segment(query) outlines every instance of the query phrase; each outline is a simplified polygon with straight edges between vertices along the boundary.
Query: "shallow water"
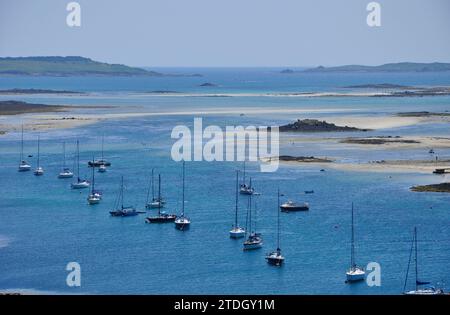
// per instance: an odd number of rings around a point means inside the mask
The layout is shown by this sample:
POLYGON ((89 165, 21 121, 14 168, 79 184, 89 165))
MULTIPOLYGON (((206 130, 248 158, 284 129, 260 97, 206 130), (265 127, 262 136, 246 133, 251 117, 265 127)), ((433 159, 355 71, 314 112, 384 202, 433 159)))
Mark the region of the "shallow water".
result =
MULTIPOLYGON (((108 120, 81 128, 41 132, 41 162, 47 173, 38 179, 31 173, 17 173, 21 135, 13 133, 0 137, 0 213, 0 289, 16 288, 63 293, 129 293, 244 294, 248 293, 315 294, 397 294, 402 293, 413 227, 417 225, 419 234, 419 271, 422 278, 449 289, 450 277, 446 267, 450 261, 450 195, 434 193, 414 193, 408 190, 411 185, 439 182, 446 178, 434 175, 349 172, 327 169, 325 173, 315 166, 283 166, 275 173, 260 173, 257 163, 248 163, 247 170, 261 196, 257 197, 257 228, 264 237, 263 250, 243 253, 241 240, 230 240, 227 233, 233 223, 235 170, 243 168, 240 162, 187 162, 186 167, 186 212, 193 222, 189 232, 176 231, 172 224, 152 225, 144 223, 145 215, 127 218, 111 218, 109 214, 118 192, 120 176, 125 176, 125 202, 143 211, 152 167, 162 175, 162 191, 167 200, 167 211, 179 213, 181 198, 181 164, 171 160, 170 151, 173 141, 170 137, 171 130, 177 123, 192 126, 193 116, 175 115, 108 120), (97 187, 105 193, 100 205, 88 206, 86 200, 88 191, 71 191, 70 181, 55 178, 61 166, 62 141, 67 142, 68 164, 72 166, 75 140, 79 138, 81 145, 82 175, 90 177, 87 161, 100 155, 101 134, 105 134, 105 157, 113 163, 107 173, 96 175, 97 187), (353 285, 343 283, 350 258, 350 217, 351 201, 355 203, 356 221, 357 262, 363 266, 372 261, 381 264, 381 287, 368 287, 364 282, 353 285), (276 191, 279 186, 285 197, 310 202, 310 212, 281 214, 281 247, 287 263, 281 269, 266 265, 264 254, 276 248, 276 191), (66 286, 66 264, 71 261, 80 262, 83 282, 79 289, 66 286), (304 195, 303 190, 315 190, 314 194, 304 195)), ((220 84, 213 92, 246 92, 332 90, 345 85, 382 82, 425 85, 450 84, 449 74, 392 75, 282 76, 269 69, 233 70, 176 69, 171 71, 206 72, 203 78, 43 78, 1 78, 0 87, 70 89, 106 93, 73 98, 65 96, 26 96, 2 97, 49 103, 122 105, 111 111, 135 112, 164 109, 170 111, 223 108, 254 109, 275 108, 320 109, 328 115, 347 115, 351 113, 370 115, 420 110, 439 111, 450 110, 450 97, 396 98, 344 98, 230 97, 224 98, 147 96, 128 94, 137 91, 168 89, 185 92, 204 91, 196 85, 206 81, 220 84)), ((319 143, 301 148, 283 147, 281 152, 320 156, 333 156, 364 161, 374 159, 429 158, 428 152, 420 150, 364 150, 352 146, 345 150, 319 143)), ((278 124, 301 118, 291 114, 254 114, 242 116, 235 114, 204 116, 204 125, 255 124, 278 124)), ((377 135, 448 135, 448 124, 436 125, 418 125, 371 132, 377 135)), ((36 133, 26 133, 25 154, 37 154, 36 133)), ((244 225, 246 200, 240 197, 240 220, 244 225)), ((450 150, 439 150, 439 155, 450 156, 450 150)), ((36 156, 27 159, 35 166, 36 156)), ((316 117, 312 112, 303 117, 316 117)))

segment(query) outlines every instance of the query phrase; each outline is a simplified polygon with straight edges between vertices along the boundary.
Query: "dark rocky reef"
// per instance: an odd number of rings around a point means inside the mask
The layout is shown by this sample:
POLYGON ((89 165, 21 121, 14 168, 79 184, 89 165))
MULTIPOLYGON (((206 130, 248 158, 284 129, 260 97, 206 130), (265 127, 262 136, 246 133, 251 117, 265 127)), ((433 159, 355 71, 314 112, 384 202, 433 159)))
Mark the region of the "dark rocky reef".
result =
POLYGON ((414 186, 410 188, 412 191, 419 192, 445 192, 450 193, 450 182, 446 182, 446 183, 435 184, 427 185, 422 185, 414 186))
POLYGON ((300 119, 295 122, 285 125, 279 127, 280 132, 335 132, 358 131, 369 131, 369 129, 360 129, 355 127, 343 126, 338 126, 332 123, 329 123, 325 121, 321 121, 314 119, 306 119, 300 120, 300 119))

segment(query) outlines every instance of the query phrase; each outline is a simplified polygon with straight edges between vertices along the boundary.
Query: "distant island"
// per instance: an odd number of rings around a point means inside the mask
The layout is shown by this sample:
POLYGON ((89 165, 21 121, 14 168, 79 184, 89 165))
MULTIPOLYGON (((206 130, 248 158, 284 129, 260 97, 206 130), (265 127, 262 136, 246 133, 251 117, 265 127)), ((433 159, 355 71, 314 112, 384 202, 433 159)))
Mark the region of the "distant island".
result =
POLYGON ((343 126, 336 126, 335 124, 324 121, 320 121, 315 119, 307 119, 301 120, 299 119, 293 123, 285 125, 279 126, 279 131, 282 132, 332 132, 355 131, 367 131, 370 129, 360 129, 355 127, 343 126))
POLYGON ((207 82, 201 84, 198 86, 203 87, 216 87, 217 85, 213 83, 207 82))
POLYGON ((15 88, 13 89, 8 89, 0 90, 0 95, 5 95, 5 94, 9 95, 13 94, 83 94, 83 92, 64 90, 58 90, 40 89, 36 89, 32 88, 28 89, 15 88))
POLYGON ((36 57, 6 57, 0 58, 0 76, 26 75, 29 76, 164 76, 164 74, 135 67, 131 67, 120 64, 111 64, 99 62, 88 58, 77 56, 69 56, 65 57, 55 56, 40 56, 36 57))
POLYGON ((308 73, 315 72, 319 73, 324 72, 439 72, 450 71, 450 63, 441 63, 437 62, 431 63, 423 63, 403 62, 398 63, 390 63, 377 66, 353 65, 348 65, 332 67, 325 67, 321 66, 314 68, 307 69, 303 71, 308 73))
MULTIPOLYGON (((64 105, 52 105, 33 103, 23 102, 25 101, 5 100, 7 101, 0 101, 0 115, 14 115, 32 113, 58 112, 63 112, 68 111, 75 108, 96 109, 101 108, 113 108, 113 105, 98 105, 94 106, 92 105, 74 105, 70 106, 64 105)), ((64 119, 69 119, 68 117, 64 119)))

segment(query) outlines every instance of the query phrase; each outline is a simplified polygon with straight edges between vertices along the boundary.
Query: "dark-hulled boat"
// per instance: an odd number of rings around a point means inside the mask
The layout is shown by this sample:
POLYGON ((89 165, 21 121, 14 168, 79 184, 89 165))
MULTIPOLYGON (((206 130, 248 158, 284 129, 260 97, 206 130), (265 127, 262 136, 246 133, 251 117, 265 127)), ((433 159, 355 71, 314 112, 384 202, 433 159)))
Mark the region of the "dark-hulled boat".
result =
POLYGON ((307 203, 297 203, 290 200, 280 205, 280 207, 281 211, 285 212, 296 211, 305 211, 309 210, 309 204, 307 203))

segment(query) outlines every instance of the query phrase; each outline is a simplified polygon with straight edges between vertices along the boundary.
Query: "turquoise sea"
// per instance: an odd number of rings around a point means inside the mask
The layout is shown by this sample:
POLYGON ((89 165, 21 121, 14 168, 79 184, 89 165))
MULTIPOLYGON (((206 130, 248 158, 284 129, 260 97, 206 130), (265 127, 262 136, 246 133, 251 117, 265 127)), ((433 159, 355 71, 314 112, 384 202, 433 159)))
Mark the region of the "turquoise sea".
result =
MULTIPOLYGON (((419 236, 419 272, 422 278, 450 291, 450 195, 438 193, 413 193, 409 186, 441 182, 449 178, 432 174, 346 171, 309 165, 282 165, 276 173, 260 173, 258 163, 247 163, 247 171, 260 195, 254 198, 257 208, 257 226, 264 239, 263 250, 242 252, 242 240, 231 240, 227 234, 233 222, 235 170, 243 167, 241 162, 186 162, 186 213, 192 220, 191 230, 184 232, 176 231, 172 224, 150 225, 144 222, 146 215, 124 218, 109 217, 119 188, 120 176, 125 179, 125 202, 143 211, 152 168, 162 176, 162 191, 167 200, 166 211, 179 213, 181 200, 181 164, 171 160, 170 151, 174 141, 170 136, 173 126, 182 124, 192 127, 194 116, 188 112, 210 111, 203 119, 203 125, 279 125, 301 118, 324 116, 379 116, 407 111, 450 111, 450 97, 320 97, 268 96, 267 93, 327 92, 346 91, 345 86, 372 83, 433 86, 450 84, 450 73, 330 74, 279 74, 280 69, 210 69, 155 69, 166 73, 183 74, 201 73, 203 77, 121 78, 97 77, 18 77, 0 78, 0 89, 19 88, 59 89, 89 92, 84 95, 1 95, 0 100, 13 99, 39 103, 96 106, 111 105, 116 107, 94 109, 98 115, 151 112, 178 113, 104 120, 82 127, 41 131, 41 163, 47 172, 42 177, 17 172, 20 148, 20 133, 14 132, 0 136, 0 290, 17 289, 64 294, 251 294, 400 294, 403 288, 413 228, 417 225, 419 236), (62 160, 62 142, 66 142, 68 164, 72 166, 76 139, 80 141, 81 174, 90 176, 87 161, 100 155, 102 134, 105 142, 105 157, 113 163, 108 172, 96 175, 96 186, 105 193, 102 202, 94 207, 86 204, 87 191, 70 190, 70 180, 56 179, 62 160), (353 201, 356 213, 356 260, 361 265, 377 261, 381 267, 381 287, 368 287, 365 282, 350 285, 343 282, 350 259, 350 210, 353 201), (276 248, 277 187, 286 195, 311 205, 309 212, 281 214, 281 247, 287 261, 282 268, 270 267, 264 260, 265 253, 276 248), (73 288, 66 285, 66 264, 73 261, 81 265, 81 287, 73 288), (301 115, 282 110, 306 110, 301 115), (199 87, 206 82, 217 84, 212 87, 199 87), (304 195, 304 190, 315 190, 314 194, 304 195), (166 96, 162 91, 178 92, 166 96), (245 116, 238 112, 250 110, 245 116)), ((415 149, 388 151, 348 146, 344 149, 318 142, 308 144, 284 144, 280 153, 336 157, 343 161, 367 161, 379 159, 428 159, 428 151, 415 149)), ((424 136, 449 136, 449 124, 444 122, 408 126, 372 131, 363 135, 424 136)), ((25 152, 31 165, 36 166, 37 132, 25 132, 25 152)), ((240 196, 240 221, 245 222, 246 197, 240 196)), ((20 116, 0 118, 0 124, 22 120, 20 116)), ((439 149, 439 156, 450 157, 450 149, 439 149)), ((93 113, 87 108, 77 108, 74 114, 93 113)), ((323 133, 299 137, 324 137, 323 133)), ((346 136, 332 133, 326 137, 346 136)))

